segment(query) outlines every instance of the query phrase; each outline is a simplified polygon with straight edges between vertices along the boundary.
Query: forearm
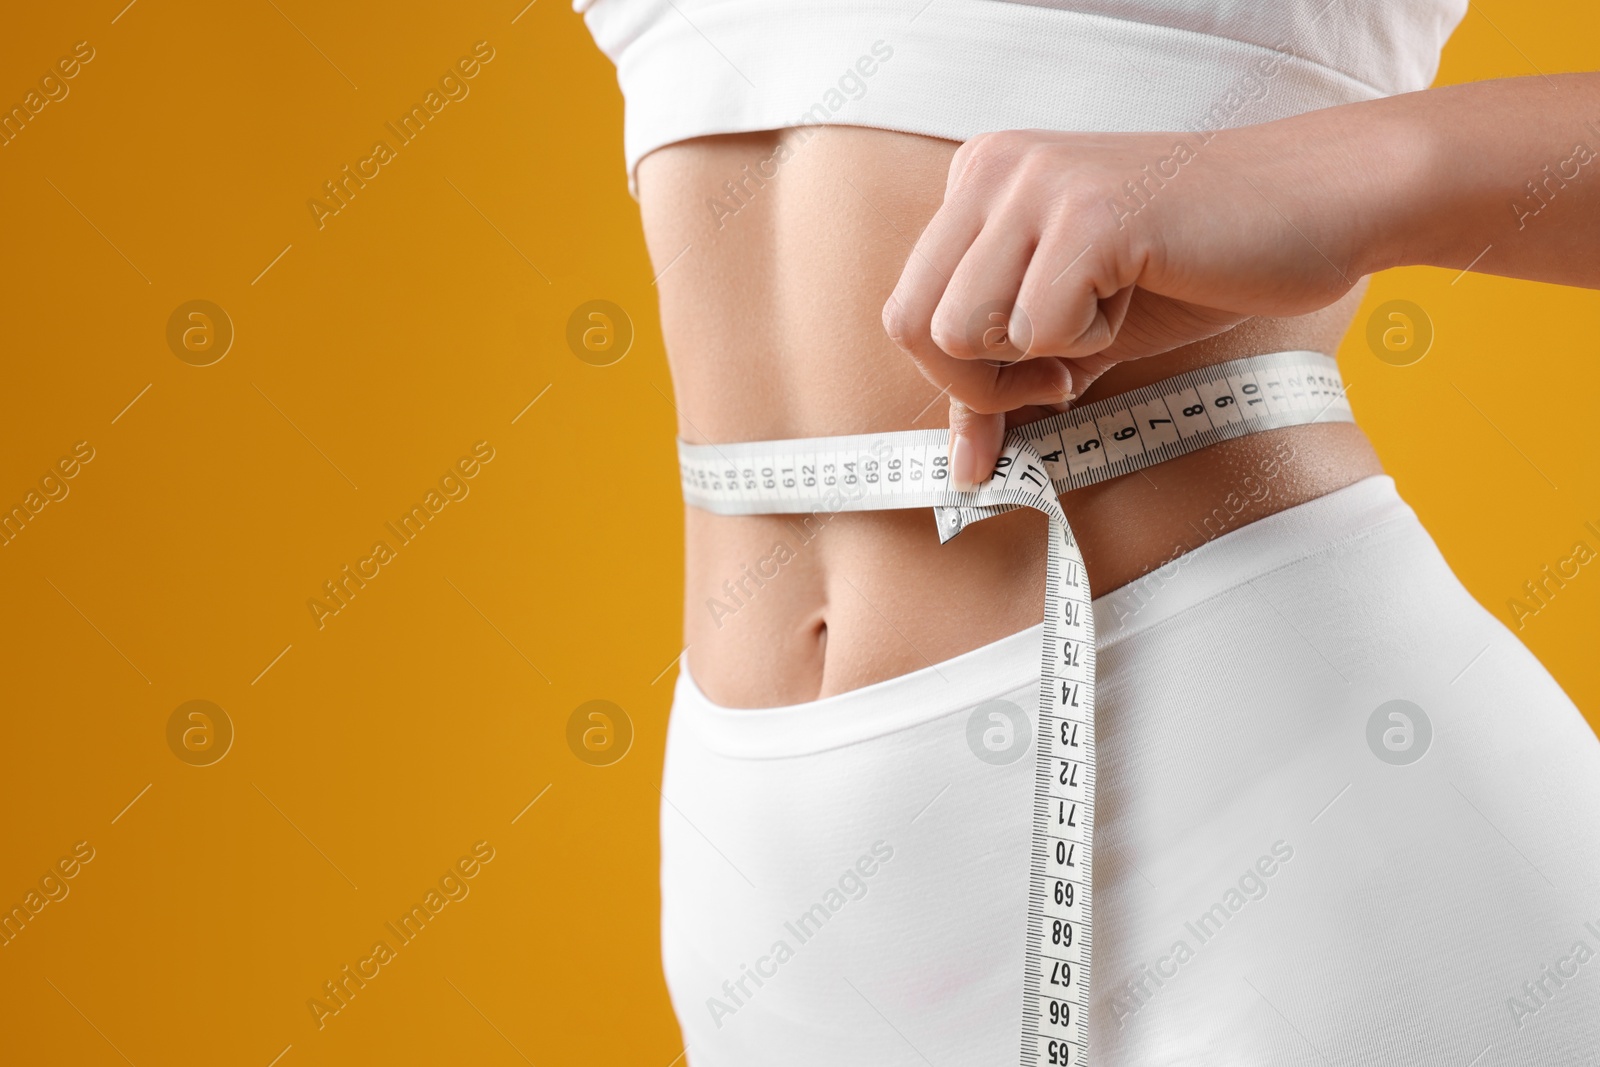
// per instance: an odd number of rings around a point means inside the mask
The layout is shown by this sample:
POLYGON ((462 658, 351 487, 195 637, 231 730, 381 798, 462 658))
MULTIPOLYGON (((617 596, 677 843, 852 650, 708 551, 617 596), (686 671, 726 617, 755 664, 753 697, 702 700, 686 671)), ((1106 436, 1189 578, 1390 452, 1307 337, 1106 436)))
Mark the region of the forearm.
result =
POLYGON ((1424 91, 1340 109, 1330 134, 1355 148, 1355 162, 1378 179, 1360 182, 1352 211, 1362 229, 1358 254, 1362 273, 1403 265, 1422 264, 1600 289, 1600 73, 1583 73, 1500 80, 1424 91))

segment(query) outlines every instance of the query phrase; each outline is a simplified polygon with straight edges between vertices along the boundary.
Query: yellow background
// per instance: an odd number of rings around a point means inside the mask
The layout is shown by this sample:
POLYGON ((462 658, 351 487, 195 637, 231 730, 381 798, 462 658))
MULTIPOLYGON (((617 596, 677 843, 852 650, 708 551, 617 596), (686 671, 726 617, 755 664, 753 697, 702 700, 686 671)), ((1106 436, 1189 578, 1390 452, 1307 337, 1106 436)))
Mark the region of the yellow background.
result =
MULTIPOLYGON (((9 109, 80 39, 96 54, 0 155, 5 216, 0 506, 16 505, 77 441, 96 455, 0 554, 4 633, 1 906, 9 910, 80 840, 96 854, 0 955, 0 1045, 8 1062, 92 1064, 621 1063, 669 1066, 682 1052, 657 965, 656 789, 679 634, 680 541, 670 392, 635 206, 625 192, 615 74, 563 3, 335 6, 268 0, 227 5, 114 0, 12 12, 0 44, 0 99, 9 109), (480 840, 496 851, 469 887, 320 1030, 307 1005, 480 840), (480 40, 495 54, 418 137, 319 229, 307 205, 480 40), (482 440, 495 459, 320 630, 306 605, 482 440), (580 362, 564 340, 569 313, 592 298, 625 307, 638 334, 627 357, 607 368, 580 362), (585 766, 566 743, 568 715, 591 698, 615 701, 635 724, 633 749, 615 766, 585 766), (196 368, 168 350, 167 318, 190 299, 215 301, 237 333, 220 362, 196 368), (187 766, 166 742, 173 709, 196 698, 222 706, 237 732, 223 760, 187 766)), ((1420 268, 1379 276, 1341 354, 1357 411, 1395 477, 1471 591, 1504 620, 1507 600, 1600 524, 1600 479, 1593 434, 1600 383, 1600 294, 1420 268), (1399 297, 1425 308, 1437 337, 1423 361, 1400 369, 1377 361, 1363 339, 1369 309, 1399 297)), ((1443 82, 1585 68, 1600 32, 1595 5, 1493 1, 1472 9, 1445 55, 1443 82)), ((1521 633, 1592 720, 1600 710, 1600 567, 1589 565, 1521 633)))

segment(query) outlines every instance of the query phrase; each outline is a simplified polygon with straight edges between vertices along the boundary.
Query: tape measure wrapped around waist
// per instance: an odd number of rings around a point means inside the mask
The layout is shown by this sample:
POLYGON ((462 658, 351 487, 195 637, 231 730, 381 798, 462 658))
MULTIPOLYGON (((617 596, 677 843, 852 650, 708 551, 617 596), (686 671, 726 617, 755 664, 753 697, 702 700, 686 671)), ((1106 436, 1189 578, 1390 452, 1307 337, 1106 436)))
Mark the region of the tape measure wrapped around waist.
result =
POLYGON ((1059 497, 1068 491, 1133 472, 1222 441, 1275 428, 1321 422, 1353 421, 1336 362, 1322 352, 1294 351, 1255 356, 1206 367, 1010 430, 992 476, 971 493, 949 490, 946 430, 933 430, 711 445, 678 444, 685 503, 718 514, 765 514, 933 508, 941 544, 972 523, 1018 507, 1035 508, 1049 517, 1049 546, 1032 820, 1020 1062, 1025 1067, 1072 1067, 1089 1062, 1087 1022, 1092 954, 1094 783, 1094 623, 1089 579, 1059 497))

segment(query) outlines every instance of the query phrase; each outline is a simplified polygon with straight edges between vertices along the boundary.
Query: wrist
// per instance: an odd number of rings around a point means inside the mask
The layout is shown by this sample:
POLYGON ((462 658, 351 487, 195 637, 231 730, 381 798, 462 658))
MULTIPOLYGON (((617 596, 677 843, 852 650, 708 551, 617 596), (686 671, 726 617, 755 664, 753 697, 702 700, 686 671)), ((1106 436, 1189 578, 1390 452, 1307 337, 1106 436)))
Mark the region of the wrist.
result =
POLYGON ((1359 236, 1353 251, 1353 268, 1364 275, 1399 266, 1442 263, 1444 250, 1435 246, 1449 237, 1449 228, 1436 224, 1448 191, 1442 167, 1447 153, 1445 138, 1423 110, 1423 93, 1413 93, 1356 106, 1345 131, 1353 148, 1354 202, 1350 207, 1357 222, 1359 236))

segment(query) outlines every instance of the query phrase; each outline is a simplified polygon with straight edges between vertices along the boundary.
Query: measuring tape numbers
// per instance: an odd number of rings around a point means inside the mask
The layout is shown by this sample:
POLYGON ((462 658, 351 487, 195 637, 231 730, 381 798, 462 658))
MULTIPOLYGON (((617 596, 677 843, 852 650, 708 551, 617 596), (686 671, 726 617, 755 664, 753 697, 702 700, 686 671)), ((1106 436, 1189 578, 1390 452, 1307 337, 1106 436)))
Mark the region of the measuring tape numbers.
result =
POLYGON ((946 429, 714 445, 678 444, 685 503, 713 513, 735 515, 933 508, 941 544, 979 520, 1020 507, 1034 508, 1049 517, 1046 596, 1033 794, 1020 1063, 1025 1067, 1076 1067, 1089 1062, 1088 1012, 1093 941, 1093 839, 1096 768, 1094 717, 1095 638, 1091 591, 1083 560, 1058 497, 1063 493, 1133 472, 1222 441, 1278 427, 1353 420, 1336 362, 1322 352, 1294 351, 1255 356, 1206 367, 1009 430, 992 476, 970 493, 949 489, 946 429))

